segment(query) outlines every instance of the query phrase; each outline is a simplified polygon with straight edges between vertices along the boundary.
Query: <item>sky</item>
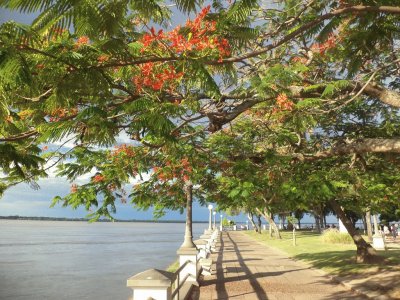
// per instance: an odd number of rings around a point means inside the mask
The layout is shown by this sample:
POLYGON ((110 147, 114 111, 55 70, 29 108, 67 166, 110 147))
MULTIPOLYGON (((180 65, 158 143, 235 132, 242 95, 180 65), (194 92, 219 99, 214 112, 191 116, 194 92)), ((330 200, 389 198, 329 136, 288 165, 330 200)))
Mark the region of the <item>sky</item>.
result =
MULTIPOLYGON (((49 171, 49 178, 42 179, 38 182, 40 189, 34 190, 24 183, 18 185, 8 189, 0 200, 0 216, 8 216, 12 215, 27 216, 61 217, 78 218, 86 217, 87 213, 82 207, 75 210, 69 207, 61 207, 60 205, 50 208, 51 201, 56 195, 63 196, 69 193, 71 184, 64 178, 57 178, 54 173, 54 169, 49 171)), ((153 219, 152 210, 146 211, 137 211, 129 202, 125 204, 118 203, 115 218, 120 219, 127 219, 148 220, 153 219)), ((0 24, 8 20, 14 20, 21 23, 30 24, 35 15, 25 15, 15 12, 6 11, 0 9, 0 24)), ((209 217, 209 212, 207 207, 201 206, 198 202, 194 202, 193 209, 193 221, 207 221, 209 217)), ((160 220, 185 220, 185 213, 181 214, 175 211, 167 211, 166 215, 160 220)), ((187 16, 179 15, 173 19, 173 27, 178 23, 186 21, 187 16)), ((227 217, 239 223, 246 223, 246 217, 242 215, 234 217, 227 217)), ((306 216, 302 222, 313 222, 313 218, 306 216)), ((126 138, 120 137, 119 143, 128 142, 126 138)), ((79 179, 77 183, 79 184, 79 180, 84 181, 89 179, 89 176, 79 179)), ((328 222, 335 222, 336 218, 328 218, 328 222)), ((50 151, 56 145, 49 145, 50 151)), ((217 223, 219 219, 219 214, 217 214, 217 223)))
MULTIPOLYGON (((42 179, 38 182, 40 189, 34 190, 24 183, 18 185, 8 189, 0 200, 0 216, 8 216, 12 215, 27 216, 62 217, 78 218, 85 217, 87 213, 86 209, 80 208, 74 210, 69 207, 62 207, 60 205, 50 208, 51 200, 57 195, 62 196, 69 193, 71 184, 64 178, 57 178, 54 173, 54 170, 51 170, 48 178, 42 179)), ((153 219, 152 210, 146 211, 138 211, 129 203, 124 204, 120 203, 116 205, 117 208, 116 219, 127 219, 148 220, 153 219)), ((0 24, 6 21, 11 20, 27 24, 32 22, 34 15, 24 15, 17 12, 11 12, 0 9, 0 24)), ((207 207, 202 207, 198 202, 194 202, 193 209, 193 221, 207 221, 209 217, 209 212, 207 207)), ((185 212, 182 214, 176 211, 167 211, 167 214, 160 220, 185 220, 185 212)), ((244 217, 240 215, 238 218, 230 217, 230 219, 234 219, 239 222, 245 222, 244 217)), ((188 18, 181 16, 173 20, 176 22, 184 21, 188 18)), ((119 142, 127 142, 123 137, 119 142)), ((49 151, 53 147, 49 144, 49 151)), ((82 182, 88 178, 81 178, 82 182)), ((217 222, 219 219, 219 214, 217 214, 217 222)))

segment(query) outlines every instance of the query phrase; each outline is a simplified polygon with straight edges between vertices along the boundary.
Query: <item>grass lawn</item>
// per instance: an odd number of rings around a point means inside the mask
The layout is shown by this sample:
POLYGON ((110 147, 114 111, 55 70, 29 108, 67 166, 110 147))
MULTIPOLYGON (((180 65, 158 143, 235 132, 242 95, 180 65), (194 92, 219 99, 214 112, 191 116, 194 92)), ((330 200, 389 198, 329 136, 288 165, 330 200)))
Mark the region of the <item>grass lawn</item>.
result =
POLYGON ((175 272, 178 268, 179 270, 179 260, 176 260, 176 261, 169 265, 167 269, 167 271, 171 272, 175 272))
POLYGON ((340 275, 360 274, 374 273, 383 270, 390 270, 399 266, 400 262, 400 248, 394 249, 387 251, 379 251, 378 254, 386 258, 386 263, 378 265, 360 264, 355 263, 355 255, 356 247, 352 244, 334 244, 324 243, 320 234, 307 231, 296 231, 297 246, 294 246, 292 240, 292 232, 282 232, 282 240, 275 239, 269 237, 269 233, 265 230, 261 235, 252 231, 246 231, 245 233, 257 240, 269 246, 280 249, 285 252, 290 256, 296 259, 304 261, 317 268, 322 269, 328 273, 340 275))

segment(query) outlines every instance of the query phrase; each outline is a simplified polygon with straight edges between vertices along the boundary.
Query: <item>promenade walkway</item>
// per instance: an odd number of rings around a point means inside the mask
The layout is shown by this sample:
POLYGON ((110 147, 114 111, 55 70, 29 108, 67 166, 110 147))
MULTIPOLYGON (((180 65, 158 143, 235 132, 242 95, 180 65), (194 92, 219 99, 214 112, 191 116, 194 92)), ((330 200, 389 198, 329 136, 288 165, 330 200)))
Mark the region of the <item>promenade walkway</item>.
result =
POLYGON ((213 275, 204 277, 200 282, 200 289, 194 294, 193 298, 202 300, 219 299, 251 300, 260 299, 298 300, 337 299, 367 299, 363 296, 359 295, 332 281, 325 275, 287 257, 279 251, 261 244, 255 241, 242 232, 223 232, 219 252, 211 255, 216 264, 216 271, 213 275))

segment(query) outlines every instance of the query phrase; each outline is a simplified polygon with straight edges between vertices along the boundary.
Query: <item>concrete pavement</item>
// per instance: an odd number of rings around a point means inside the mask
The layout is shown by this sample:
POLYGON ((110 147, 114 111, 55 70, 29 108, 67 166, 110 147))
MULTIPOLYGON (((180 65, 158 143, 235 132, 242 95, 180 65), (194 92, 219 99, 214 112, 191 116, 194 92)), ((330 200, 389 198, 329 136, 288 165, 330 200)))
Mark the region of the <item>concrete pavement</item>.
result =
POLYGON ((193 295, 192 299, 208 300, 215 299, 230 299, 245 300, 268 299, 290 300, 345 299, 368 299, 364 296, 356 293, 339 284, 320 272, 289 258, 276 249, 260 244, 241 232, 231 232, 222 232, 219 252, 212 255, 215 264, 214 268, 216 272, 212 275, 204 277, 200 282, 200 287, 193 295))

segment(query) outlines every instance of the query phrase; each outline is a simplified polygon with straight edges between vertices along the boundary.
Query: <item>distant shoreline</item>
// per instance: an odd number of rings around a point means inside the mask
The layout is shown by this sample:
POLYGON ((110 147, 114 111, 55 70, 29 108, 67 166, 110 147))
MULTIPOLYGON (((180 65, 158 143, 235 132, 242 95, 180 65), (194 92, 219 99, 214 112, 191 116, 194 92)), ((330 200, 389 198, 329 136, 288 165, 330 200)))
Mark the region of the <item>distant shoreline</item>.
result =
MULTIPOLYGON (((89 220, 90 219, 85 218, 81 218, 47 217, 37 217, 17 216, 0 216, 0 220, 23 220, 46 221, 71 221, 88 222, 89 220)), ((185 223, 185 221, 183 220, 138 220, 134 219, 130 220, 123 220, 117 219, 113 220, 105 219, 99 219, 99 220, 95 222, 128 222, 137 223, 141 222, 152 223, 185 223)), ((208 221, 193 221, 193 223, 208 223, 208 221)))

